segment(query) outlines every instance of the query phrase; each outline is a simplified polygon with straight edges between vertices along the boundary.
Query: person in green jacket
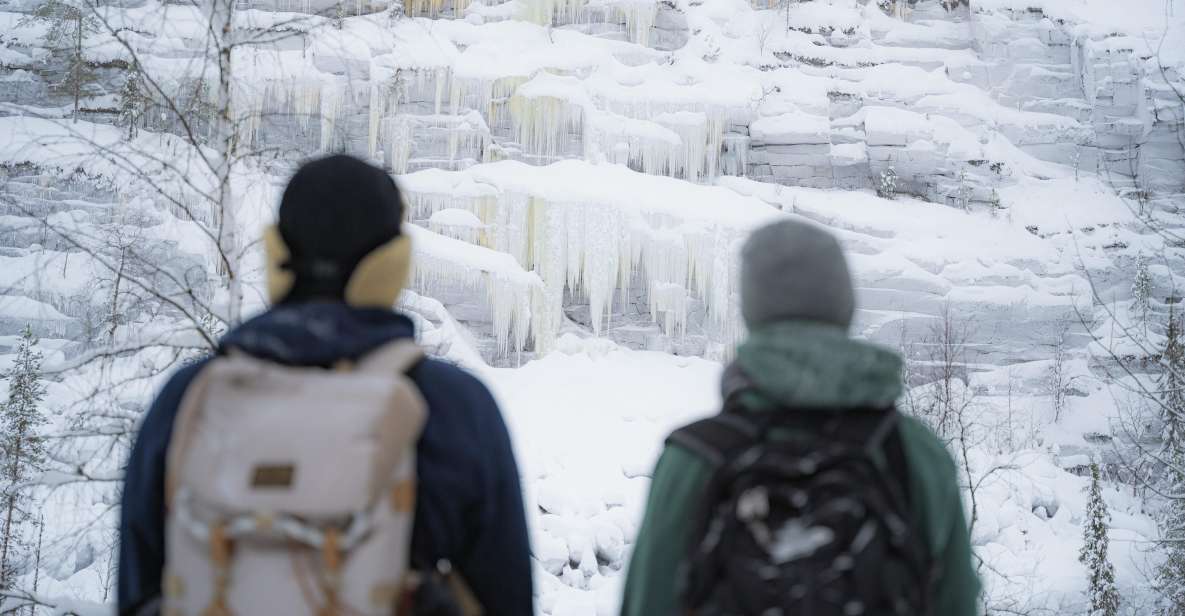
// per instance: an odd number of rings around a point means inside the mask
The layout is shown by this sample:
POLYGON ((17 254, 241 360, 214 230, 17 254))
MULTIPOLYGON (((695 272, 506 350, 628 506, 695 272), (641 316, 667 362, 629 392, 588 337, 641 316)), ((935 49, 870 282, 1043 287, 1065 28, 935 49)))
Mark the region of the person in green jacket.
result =
MULTIPOLYGON (((756 230, 742 250, 741 283, 741 308, 750 336, 737 349, 735 360, 725 371, 721 386, 726 399, 737 393, 740 405, 750 411, 784 412, 785 408, 820 413, 855 407, 889 408, 902 395, 901 357, 887 349, 848 337, 854 309, 854 290, 845 257, 836 239, 817 226, 787 219, 756 230)), ((910 495, 909 512, 915 528, 921 531, 935 568, 936 579, 929 602, 931 616, 975 616, 978 610, 980 586, 973 560, 954 461, 936 436, 916 419, 902 416, 898 423, 908 476, 902 479, 910 495)), ((680 571, 691 546, 699 501, 711 473, 709 464, 692 451, 669 443, 654 469, 646 513, 633 549, 621 609, 622 616, 668 616, 682 612, 680 571)))

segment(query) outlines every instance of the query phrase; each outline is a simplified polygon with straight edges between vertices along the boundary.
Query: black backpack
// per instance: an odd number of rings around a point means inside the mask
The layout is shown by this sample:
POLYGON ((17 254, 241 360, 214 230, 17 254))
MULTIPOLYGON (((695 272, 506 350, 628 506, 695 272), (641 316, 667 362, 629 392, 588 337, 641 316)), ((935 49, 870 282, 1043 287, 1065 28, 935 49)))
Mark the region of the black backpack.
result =
POLYGON ((756 413, 728 404, 724 413, 679 429, 667 440, 699 455, 714 468, 703 496, 697 527, 682 573, 684 613, 700 616, 922 616, 928 614, 927 603, 935 574, 922 533, 910 524, 904 454, 897 428, 898 413, 893 409, 860 409, 840 411, 788 410, 756 413))

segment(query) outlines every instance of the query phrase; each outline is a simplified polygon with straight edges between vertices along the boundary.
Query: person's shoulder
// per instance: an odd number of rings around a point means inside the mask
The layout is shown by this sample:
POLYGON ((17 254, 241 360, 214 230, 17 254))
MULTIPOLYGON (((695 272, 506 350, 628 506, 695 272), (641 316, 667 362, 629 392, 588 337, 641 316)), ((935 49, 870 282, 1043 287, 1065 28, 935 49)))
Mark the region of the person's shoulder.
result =
POLYGON ((485 385, 471 372, 453 363, 430 357, 426 357, 408 372, 415 381, 425 380, 435 384, 439 383, 457 386, 467 389, 477 389, 486 390, 485 385))
POLYGON ((448 362, 426 357, 408 373, 431 405, 437 399, 461 400, 496 409, 493 397, 486 385, 476 376, 464 368, 448 362))
POLYGON ((899 420, 899 429, 906 455, 912 467, 919 469, 926 469, 927 474, 952 482, 957 480, 956 465, 950 453, 944 444, 932 430, 918 419, 902 413, 899 420))
POLYGON ((158 394, 152 412, 159 412, 163 410, 175 412, 175 408, 180 402, 182 398, 203 368, 207 366, 210 360, 208 358, 186 364, 176 369, 170 377, 165 381, 158 394))
POLYGON ((187 388, 200 372, 204 368, 209 364, 212 359, 208 357, 185 363, 176 369, 171 376, 167 379, 162 391, 174 388, 187 388))

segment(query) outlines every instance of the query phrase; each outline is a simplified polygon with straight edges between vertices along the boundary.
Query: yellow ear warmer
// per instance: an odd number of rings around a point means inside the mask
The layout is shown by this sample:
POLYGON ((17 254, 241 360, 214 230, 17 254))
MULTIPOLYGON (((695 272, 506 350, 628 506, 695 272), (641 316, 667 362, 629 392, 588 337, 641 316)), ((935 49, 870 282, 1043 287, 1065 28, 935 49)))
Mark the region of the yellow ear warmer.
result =
MULTIPOLYGON (((345 298, 346 303, 355 307, 391 308, 409 279, 411 262, 411 239, 405 235, 400 235, 370 252, 358 263, 346 285, 345 298)), ((291 290, 295 282, 295 275, 281 267, 291 255, 276 226, 270 226, 263 231, 267 265, 267 284, 270 301, 274 304, 279 303, 291 290)))
POLYGON ((401 235, 380 246, 365 256, 358 264, 351 275, 345 290, 345 299, 348 304, 355 307, 369 307, 389 309, 393 307, 400 293, 408 282, 410 274, 412 241, 407 235, 401 235))
POLYGON ((271 303, 276 304, 283 300, 291 290, 295 280, 294 274, 282 267, 291 255, 277 227, 273 226, 267 226, 264 231, 263 236, 265 252, 268 296, 271 303))

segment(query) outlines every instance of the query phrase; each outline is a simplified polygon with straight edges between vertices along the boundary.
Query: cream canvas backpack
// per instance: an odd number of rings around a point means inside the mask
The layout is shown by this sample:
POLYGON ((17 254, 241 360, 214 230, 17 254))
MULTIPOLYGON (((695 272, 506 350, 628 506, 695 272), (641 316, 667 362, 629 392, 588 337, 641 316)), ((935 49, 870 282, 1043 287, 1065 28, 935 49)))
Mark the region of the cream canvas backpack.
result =
POLYGON ((284 366, 240 354, 218 357, 203 369, 182 402, 168 451, 166 475, 166 564, 163 583, 163 616, 360 616, 401 614, 406 588, 415 497, 415 447, 428 413, 424 400, 406 373, 423 355, 411 341, 400 341, 376 350, 354 365, 343 364, 332 370, 284 366))

